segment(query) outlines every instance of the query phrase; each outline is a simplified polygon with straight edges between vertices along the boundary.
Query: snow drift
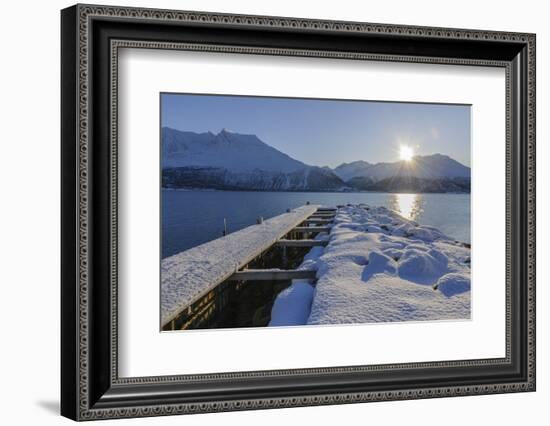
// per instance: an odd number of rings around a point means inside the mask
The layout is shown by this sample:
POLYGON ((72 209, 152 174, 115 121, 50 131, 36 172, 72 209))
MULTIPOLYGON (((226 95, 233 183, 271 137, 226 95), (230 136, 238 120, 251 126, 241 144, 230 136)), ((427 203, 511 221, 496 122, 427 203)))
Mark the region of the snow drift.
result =
POLYGON ((329 236, 329 243, 321 253, 317 251, 304 261, 303 266, 317 271, 317 281, 315 285, 303 281, 295 282, 276 299, 272 312, 271 325, 330 324, 340 324, 432 320, 454 320, 470 318, 470 247, 448 237, 433 227, 419 225, 384 207, 371 207, 364 205, 340 207, 329 236))

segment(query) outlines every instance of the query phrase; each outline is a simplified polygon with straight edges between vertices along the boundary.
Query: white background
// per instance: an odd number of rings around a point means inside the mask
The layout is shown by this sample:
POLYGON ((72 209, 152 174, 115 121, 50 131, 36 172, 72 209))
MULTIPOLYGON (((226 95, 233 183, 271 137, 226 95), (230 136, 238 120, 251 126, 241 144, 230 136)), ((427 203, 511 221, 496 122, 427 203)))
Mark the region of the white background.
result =
MULTIPOLYGON (((68 420, 58 417, 59 370, 59 10, 70 2, 52 0, 48 2, 11 2, 3 5, 2 42, 2 65, 0 69, 1 135, 0 176, 2 200, 0 227, 0 270, 2 287, 0 317, 3 337, 0 355, 2 424, 69 424, 68 420)), ((319 424, 384 424, 461 425, 486 421, 499 425, 546 424, 548 415, 547 403, 550 398, 550 376, 548 344, 550 332, 549 315, 550 294, 546 285, 550 279, 544 261, 550 257, 548 221, 542 220, 550 216, 550 203, 545 192, 550 184, 550 171, 544 165, 550 154, 548 145, 549 127, 545 119, 550 113, 547 77, 550 73, 550 35, 543 1, 464 1, 445 4, 439 1, 358 2, 342 0, 335 2, 284 0, 257 2, 240 0, 152 1, 104 1, 102 3, 173 8, 409 24, 536 32, 537 37, 538 177, 538 323, 538 391, 534 393, 307 408, 149 419, 119 420, 120 424, 137 424, 238 425, 303 424, 310 421, 319 424)), ((110 421, 101 424, 118 424, 110 421)))
POLYGON ((505 357, 505 233, 505 74, 502 68, 332 60, 313 58, 229 55, 215 53, 124 49, 119 55, 119 173, 120 177, 119 292, 119 374, 124 377, 208 373, 231 371, 261 370, 464 359, 505 357), (436 102, 472 104, 472 243, 472 320, 454 321, 252 329, 158 333, 159 286, 159 210, 155 205, 159 198, 159 92, 186 92, 382 100, 436 102), (220 357, 218 348, 231 348, 220 357))

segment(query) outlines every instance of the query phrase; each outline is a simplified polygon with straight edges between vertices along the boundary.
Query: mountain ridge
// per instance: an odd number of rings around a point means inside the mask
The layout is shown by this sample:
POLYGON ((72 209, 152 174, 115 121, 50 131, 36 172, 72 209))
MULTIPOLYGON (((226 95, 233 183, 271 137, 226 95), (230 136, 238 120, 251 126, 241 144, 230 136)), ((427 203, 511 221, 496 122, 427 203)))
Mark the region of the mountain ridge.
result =
POLYGON ((464 165, 444 154, 437 153, 423 156, 418 155, 413 157, 410 161, 382 162, 373 164, 364 162, 366 164, 360 164, 360 162, 348 163, 344 163, 334 169, 336 171, 343 169, 347 172, 347 181, 356 177, 369 178, 375 181, 386 179, 392 177, 412 177, 426 179, 455 178, 470 178, 470 168, 464 165), (350 168, 349 164, 353 164, 353 168, 350 168))
POLYGON ((211 132, 196 133, 163 127, 161 131, 162 149, 162 183, 164 187, 210 188, 228 190, 299 191, 381 191, 398 192, 402 189, 432 192, 469 191, 470 169, 448 156, 441 154, 414 157, 411 161, 383 162, 374 164, 361 160, 341 164, 335 168, 314 166, 295 159, 264 142, 255 135, 232 132, 225 129, 216 134, 211 132))

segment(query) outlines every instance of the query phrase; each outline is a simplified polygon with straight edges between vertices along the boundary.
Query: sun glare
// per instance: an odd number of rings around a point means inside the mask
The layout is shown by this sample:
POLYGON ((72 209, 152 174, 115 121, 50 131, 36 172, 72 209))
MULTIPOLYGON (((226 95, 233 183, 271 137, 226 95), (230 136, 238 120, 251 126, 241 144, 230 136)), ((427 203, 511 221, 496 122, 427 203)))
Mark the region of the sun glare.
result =
POLYGON ((414 155, 414 152, 412 147, 405 145, 401 145, 399 155, 401 160, 406 161, 411 161, 414 155))

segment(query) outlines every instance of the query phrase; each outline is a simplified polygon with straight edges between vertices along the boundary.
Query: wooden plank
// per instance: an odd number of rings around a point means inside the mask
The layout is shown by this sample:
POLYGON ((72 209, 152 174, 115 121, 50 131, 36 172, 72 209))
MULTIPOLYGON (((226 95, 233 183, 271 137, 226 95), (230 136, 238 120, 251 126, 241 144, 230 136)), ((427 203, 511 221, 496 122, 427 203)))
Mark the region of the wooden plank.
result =
POLYGON ((317 232, 315 233, 324 232, 329 232, 331 228, 327 226, 297 226, 299 227, 295 227, 292 231, 301 232, 317 232))
POLYGON ((316 271, 306 270, 263 270, 259 269, 257 270, 248 270, 236 272, 227 280, 234 281, 276 281, 298 279, 316 279, 316 271))
POLYGON ((307 205, 294 209, 287 213, 266 220, 261 224, 251 226, 161 260, 161 322, 163 326, 178 316, 185 309, 228 278, 237 270, 243 267, 294 229, 317 210, 318 205, 307 205))
POLYGON ((319 219, 308 219, 303 222, 305 224, 328 224, 333 222, 333 220, 319 219))
POLYGON ((328 244, 328 240, 321 240, 305 239, 300 240, 280 240, 275 243, 276 246, 283 247, 283 246, 288 247, 304 247, 325 246, 328 244))

